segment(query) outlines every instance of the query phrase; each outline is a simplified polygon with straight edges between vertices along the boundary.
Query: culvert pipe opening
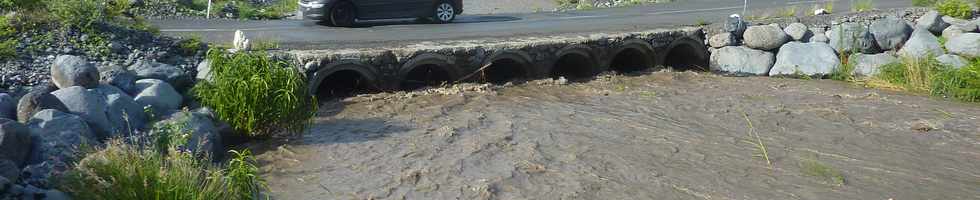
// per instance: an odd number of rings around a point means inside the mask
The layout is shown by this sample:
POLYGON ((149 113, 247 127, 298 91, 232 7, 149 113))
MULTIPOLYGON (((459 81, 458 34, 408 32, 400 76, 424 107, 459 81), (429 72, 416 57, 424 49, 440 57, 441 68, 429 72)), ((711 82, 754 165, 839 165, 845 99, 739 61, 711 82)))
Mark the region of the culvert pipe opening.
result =
POLYGON ((586 55, 578 53, 570 53, 564 55, 560 57, 553 67, 553 73, 555 77, 565 77, 571 79, 579 79, 588 78, 594 76, 596 73, 594 61, 586 55))
POLYGON ((439 86, 453 82, 452 77, 448 71, 438 65, 432 64, 427 64, 425 65, 417 66, 407 73, 401 82, 400 88, 404 90, 416 90, 424 87, 439 86))
POLYGON ((360 94, 370 93, 374 91, 371 81, 362 74, 354 70, 342 70, 331 73, 322 79, 317 88, 317 97, 322 100, 354 96, 360 94))
POLYGON ((702 48, 697 48, 689 44, 680 44, 669 50, 669 51, 664 60, 664 64, 666 67, 670 67, 675 70, 684 71, 694 70, 697 71, 708 71, 707 51, 702 48))
POLYGON ((616 72, 621 73, 629 73, 644 70, 653 66, 654 64, 653 60, 651 59, 649 55, 638 49, 632 48, 627 48, 617 53, 613 59, 610 64, 610 69, 616 72))
POLYGON ((502 84, 513 81, 517 81, 523 78, 527 78, 525 68, 527 67, 526 64, 513 59, 506 58, 495 60, 480 71, 476 72, 474 79, 477 82, 483 83, 502 84))

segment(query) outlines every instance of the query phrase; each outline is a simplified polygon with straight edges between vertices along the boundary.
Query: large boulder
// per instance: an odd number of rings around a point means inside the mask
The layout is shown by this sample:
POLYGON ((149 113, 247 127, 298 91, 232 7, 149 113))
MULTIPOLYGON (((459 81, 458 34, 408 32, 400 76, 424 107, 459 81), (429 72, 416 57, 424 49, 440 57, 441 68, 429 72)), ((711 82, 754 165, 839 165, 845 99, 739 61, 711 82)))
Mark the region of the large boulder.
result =
POLYGON ((770 24, 772 25, 752 26, 747 28, 744 34, 744 45, 753 49, 768 50, 776 49, 790 40, 790 37, 776 24, 770 24))
POLYGON ((100 83, 106 85, 110 85, 118 88, 130 94, 136 93, 135 82, 137 78, 136 74, 130 71, 123 67, 116 65, 109 65, 99 69, 101 73, 101 79, 100 83))
POLYGON ((919 59, 929 56, 937 56, 943 54, 943 50, 941 47, 937 37, 936 37, 926 29, 919 28, 914 31, 910 37, 905 43, 898 53, 901 56, 910 58, 919 59))
POLYGON ((977 24, 972 21, 967 20, 963 19, 960 19, 948 16, 944 16, 943 15, 942 20, 950 25, 948 28, 955 28, 961 30, 965 32, 976 32, 978 28, 978 24, 977 24))
POLYGON ((14 162, 18 166, 23 166, 31 151, 31 137, 29 129, 25 126, 13 120, 0 118, 0 160, 9 160, 14 162))
POLYGON ((183 99, 182 95, 175 90, 171 85, 163 81, 154 79, 143 79, 136 82, 137 88, 141 89, 134 100, 138 103, 149 106, 156 116, 164 116, 180 108, 183 99))
POLYGON ((935 58, 936 61, 943 65, 949 66, 954 68, 957 69, 961 68, 969 64, 969 62, 965 59, 959 56, 950 54, 945 54, 935 58))
POLYGON ((888 17, 877 21, 871 24, 870 29, 871 34, 873 35, 877 44, 881 49, 886 51, 888 50, 899 49, 909 37, 913 31, 913 30, 904 20, 892 17, 888 17))
POLYGON ((784 45, 780 48, 776 57, 776 61, 769 73, 770 76, 803 76, 820 77, 831 73, 840 67, 840 61, 834 50, 830 45, 822 43, 809 43, 791 42, 784 45))
POLYGON ((36 164, 52 160, 56 161, 69 162, 75 159, 77 154, 78 148, 84 145, 88 145, 99 144, 95 134, 91 132, 85 120, 78 116, 52 109, 47 109, 39 112, 33 117, 29 121, 28 125, 34 138, 32 145, 33 150, 29 159, 29 164, 36 164))
POLYGON ((961 30, 957 28, 952 27, 946 28, 948 29, 943 30, 941 36, 946 39, 954 38, 962 34, 966 33, 966 31, 961 30))
POLYGON ((17 118, 19 122, 25 123, 39 111, 46 109, 54 109, 67 112, 68 110, 66 106, 56 97, 45 90, 33 90, 23 96, 22 96, 18 103, 17 110, 17 118))
POLYGON ((96 138, 101 140, 109 138, 113 136, 112 129, 106 114, 108 110, 108 106, 106 102, 106 98, 98 92, 80 87, 75 87, 63 88, 52 93, 67 106, 69 112, 83 118, 88 124, 97 137, 96 138))
POLYGON ((78 56, 62 55, 56 58, 50 69, 52 81, 58 88, 65 88, 75 86, 81 86, 87 88, 95 88, 99 83, 99 72, 97 68, 92 65, 86 60, 78 56))
MULTIPOLYGON (((735 45, 733 40, 732 39, 731 33, 720 33, 722 34, 717 34, 709 38, 708 42, 710 47, 719 48, 735 45)), ((199 69, 199 74, 201 73, 201 69, 199 66, 198 71, 199 69)), ((198 79, 202 79, 200 74, 199 76, 198 74, 198 79)), ((207 69, 210 70, 210 68, 207 69)))
POLYGON ((953 38, 949 38, 945 44, 946 49, 951 53, 967 58, 980 58, 980 33, 965 33, 960 35, 953 38))
POLYGON ((873 35, 868 29, 860 24, 852 22, 848 22, 833 26, 828 35, 830 44, 837 52, 853 52, 872 53, 876 53, 880 51, 880 49, 877 44, 873 35))
POLYGON ((131 96, 124 94, 109 94, 105 96, 108 109, 106 116, 109 121, 112 128, 112 132, 120 135, 124 137, 130 136, 137 131, 145 129, 148 122, 147 116, 143 109, 143 106, 135 101, 131 96))
POLYGON ((933 10, 926 13, 918 19, 915 29, 924 29, 934 34, 939 34, 950 25, 943 20, 942 20, 941 16, 938 12, 933 10))
POLYGON ((136 73, 138 79, 156 79, 165 81, 175 87, 181 87, 188 86, 191 81, 190 77, 181 69, 175 66, 151 61, 141 60, 128 67, 130 70, 136 73))
POLYGON ((792 40, 797 41, 807 41, 813 34, 807 27, 807 26, 801 23, 797 22, 795 23, 789 24, 788 26, 784 28, 784 31, 792 40))
POLYGON ((873 76, 879 74, 879 68, 883 66, 888 64, 900 62, 900 60, 895 56, 888 53, 881 53, 877 54, 853 54, 849 57, 848 62, 854 66, 853 74, 857 76, 873 76))
POLYGON ((775 56, 773 53, 749 48, 742 46, 730 46, 717 49, 710 57, 710 68, 712 71, 729 74, 742 75, 767 75, 768 71, 775 61, 775 56))
POLYGON ((0 118, 14 119, 15 121, 17 118, 16 114, 17 115, 16 111, 17 103, 15 99, 6 93, 0 93, 0 118))
POLYGON ((0 200, 7 194, 8 187, 10 187, 11 180, 16 181, 19 179, 20 170, 21 168, 13 161, 8 160, 0 158, 0 200))
MULTIPOLYGON (((187 143, 183 147, 192 152, 205 155, 214 156, 220 156, 224 151, 221 133, 215 124, 214 120, 209 116, 202 113, 186 111, 182 111, 170 115, 167 119, 160 121, 157 125, 161 126, 178 128, 181 133, 190 134, 187 143)), ((158 130, 168 130, 167 128, 157 129, 158 130)))

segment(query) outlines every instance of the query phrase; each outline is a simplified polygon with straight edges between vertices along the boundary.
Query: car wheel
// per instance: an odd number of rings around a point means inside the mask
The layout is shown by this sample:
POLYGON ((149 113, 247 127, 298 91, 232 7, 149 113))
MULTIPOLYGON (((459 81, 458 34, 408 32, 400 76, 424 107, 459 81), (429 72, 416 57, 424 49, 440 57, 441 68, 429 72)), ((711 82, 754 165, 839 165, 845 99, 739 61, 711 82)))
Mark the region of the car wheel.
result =
POLYGON ((440 23, 448 23, 455 19, 456 15, 457 15, 455 6, 449 1, 445 0, 436 5, 436 7, 434 10, 433 21, 440 23))
POLYGON ((329 23, 335 26, 345 27, 349 27, 353 26, 355 22, 356 16, 354 5, 347 1, 339 1, 336 5, 332 6, 329 15, 329 23))

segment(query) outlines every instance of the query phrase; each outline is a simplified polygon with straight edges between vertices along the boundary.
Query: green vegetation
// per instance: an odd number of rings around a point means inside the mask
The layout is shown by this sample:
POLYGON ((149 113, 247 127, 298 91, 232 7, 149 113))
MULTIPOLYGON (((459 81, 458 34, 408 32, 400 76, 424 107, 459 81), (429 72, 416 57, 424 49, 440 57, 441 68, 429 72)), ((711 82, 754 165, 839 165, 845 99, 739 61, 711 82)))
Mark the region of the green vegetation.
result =
POLYGON ((214 109, 220 119, 229 123, 237 130, 249 136, 268 136, 279 131, 298 132, 304 129, 316 112, 316 100, 307 92, 307 85, 303 74, 285 62, 273 60, 263 52, 246 52, 231 54, 213 48, 207 56, 211 63, 211 71, 214 78, 212 82, 202 82, 195 86, 193 90, 196 97, 203 105, 214 109))
POLYGON ((18 39, 16 38, 16 34, 17 30, 12 26, 10 25, 10 21, 4 16, 0 16, 0 61, 3 61, 12 58, 16 56, 16 47, 18 43, 18 39))
POLYGON ((130 144, 121 139, 110 140, 105 147, 93 153, 89 154, 58 180, 59 187, 77 199, 127 200, 133 199, 172 200, 250 199, 257 199, 259 192, 266 185, 257 176, 257 169, 248 151, 239 152, 233 151, 233 157, 226 166, 215 165, 206 157, 202 159, 190 152, 184 151, 178 148, 187 142, 188 133, 180 131, 180 127, 164 127, 157 130, 146 144, 130 144))
POLYGON ((797 12, 797 6, 789 6, 785 8, 780 12, 782 17, 792 17, 796 16, 797 12))
POLYGON ((178 43, 178 46, 182 55, 186 55, 188 56, 193 55, 202 49, 205 45, 206 44, 201 41, 201 37, 195 35, 182 40, 178 43))
MULTIPOLYGON (((280 19, 284 18, 289 14, 298 11, 298 5, 296 1, 292 0, 277 0, 273 3, 268 5, 254 5, 246 0, 213 0, 210 14, 215 17, 222 9, 230 4, 231 5, 237 8, 237 13, 232 13, 240 18, 249 19, 280 19)), ((193 0, 186 4, 180 4, 185 9, 197 11, 204 16, 207 12, 208 0, 193 0)))
POLYGON ((940 14, 957 18, 964 19, 968 19, 972 17, 973 11, 970 5, 966 2, 962 0, 943 0, 936 3, 935 8, 940 14))
POLYGON ((841 67, 834 69, 828 77, 833 80, 844 81, 854 81, 854 77, 853 74, 856 67, 853 62, 850 62, 850 54, 844 53, 840 53, 839 56, 841 60, 841 67))
POLYGON ((912 0, 912 3, 914 6, 927 7, 935 5, 938 0, 912 0))
POLYGON ((800 162, 800 167, 803 174, 809 176, 813 177, 818 178, 827 183, 836 186, 843 186, 845 183, 845 179, 840 171, 813 159, 808 159, 800 162))
POLYGON ((959 69, 955 69, 951 67, 942 65, 933 58, 927 58, 923 59, 905 59, 900 63, 896 63, 883 66, 880 70, 880 74, 872 80, 868 82, 868 86, 904 90, 919 93, 925 93, 940 97, 956 99, 971 102, 980 102, 980 59, 974 59, 969 65, 959 69))
POLYGON ((834 1, 828 1, 825 5, 824 3, 824 8, 827 12, 832 13, 834 12, 834 1))
POLYGON ((852 11, 857 12, 868 11, 873 9, 874 8, 874 4, 873 0, 857 0, 853 3, 852 7, 852 11))

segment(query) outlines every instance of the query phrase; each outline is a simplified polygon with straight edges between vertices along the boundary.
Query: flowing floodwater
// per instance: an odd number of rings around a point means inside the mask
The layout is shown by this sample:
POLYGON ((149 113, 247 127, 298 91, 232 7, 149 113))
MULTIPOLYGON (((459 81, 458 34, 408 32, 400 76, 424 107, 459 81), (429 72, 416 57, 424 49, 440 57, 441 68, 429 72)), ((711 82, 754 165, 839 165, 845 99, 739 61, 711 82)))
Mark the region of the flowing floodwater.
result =
POLYGON ((538 81, 506 87, 458 87, 432 92, 372 94, 323 104, 313 127, 300 137, 253 145, 274 199, 882 199, 980 199, 980 106, 894 92, 866 89, 843 82, 824 80, 804 80, 758 77, 729 77, 687 72, 657 72, 638 76, 602 76, 586 83, 556 84, 551 81, 538 81), (759 140, 766 150, 763 155, 759 140))

